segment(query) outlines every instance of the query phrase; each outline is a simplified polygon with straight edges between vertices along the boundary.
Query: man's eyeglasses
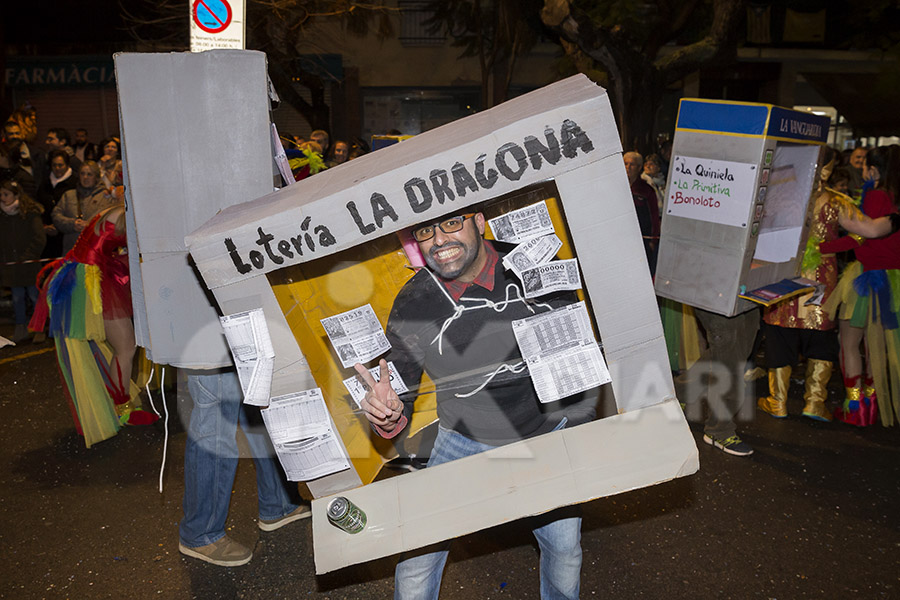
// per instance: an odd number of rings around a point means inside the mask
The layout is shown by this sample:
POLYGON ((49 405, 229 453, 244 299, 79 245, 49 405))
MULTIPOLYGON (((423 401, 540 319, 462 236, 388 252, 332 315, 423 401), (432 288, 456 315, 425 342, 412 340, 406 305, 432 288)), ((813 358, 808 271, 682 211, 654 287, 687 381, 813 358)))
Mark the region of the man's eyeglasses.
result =
POLYGON ((439 223, 423 226, 413 230, 413 237, 418 242, 423 242, 433 238, 436 232, 436 228, 440 228, 441 231, 446 234, 454 233, 462 230, 465 220, 473 217, 476 213, 471 213, 458 216, 451 217, 439 223))

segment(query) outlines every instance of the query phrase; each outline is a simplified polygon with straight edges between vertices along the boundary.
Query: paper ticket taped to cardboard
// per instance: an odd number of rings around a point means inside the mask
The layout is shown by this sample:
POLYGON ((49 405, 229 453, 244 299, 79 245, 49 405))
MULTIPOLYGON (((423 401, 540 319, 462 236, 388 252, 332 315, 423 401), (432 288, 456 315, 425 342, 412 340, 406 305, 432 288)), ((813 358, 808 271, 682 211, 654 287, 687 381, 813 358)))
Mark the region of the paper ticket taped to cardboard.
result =
POLYGON ((542 200, 538 203, 506 213, 498 217, 488 220, 488 224, 495 239, 502 242, 518 243, 534 237, 546 235, 555 231, 547 208, 546 202, 542 200))
POLYGON ((258 406, 266 406, 269 402, 274 366, 274 351, 266 320, 262 309, 251 310, 220 317, 224 333, 232 354, 244 397, 243 403, 258 406))
POLYGON ((370 304, 320 320, 344 368, 350 368, 357 362, 364 363, 387 352, 391 347, 377 318, 370 304))
POLYGON ((287 477, 291 481, 305 481, 348 469, 350 464, 332 428, 321 389, 315 388, 272 398, 269 407, 261 411, 265 426, 287 477))
POLYGON ((576 290, 582 287, 577 259, 567 259, 569 260, 556 261, 530 268, 523 271, 520 276, 522 281, 526 298, 533 298, 555 292, 569 290, 576 290))
POLYGON ((503 258, 503 266, 507 269, 512 271, 521 278, 522 271, 550 262, 562 246, 561 240, 554 233, 544 236, 533 238, 521 243, 503 258))
POLYGON ((594 338, 585 302, 583 301, 523 319, 512 321, 513 331, 539 399, 543 403, 555 401, 609 382, 611 378, 599 345, 594 338))

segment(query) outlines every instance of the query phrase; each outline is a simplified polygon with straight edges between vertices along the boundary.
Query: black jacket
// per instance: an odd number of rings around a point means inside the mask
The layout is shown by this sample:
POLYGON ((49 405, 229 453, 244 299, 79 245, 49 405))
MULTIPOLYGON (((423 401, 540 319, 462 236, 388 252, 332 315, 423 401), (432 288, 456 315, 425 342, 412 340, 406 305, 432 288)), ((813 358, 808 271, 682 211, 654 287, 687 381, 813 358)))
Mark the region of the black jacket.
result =
MULTIPOLYGON (((597 392, 593 390, 558 402, 542 405, 538 399, 526 368, 519 374, 508 372, 497 374, 482 390, 467 398, 456 397, 474 390, 501 364, 513 365, 522 361, 510 321, 521 319, 548 309, 518 301, 510 302, 502 313, 487 307, 464 311, 451 321, 440 337, 441 327, 457 312, 457 306, 444 288, 427 269, 423 268, 403 287, 395 300, 387 325, 387 336, 392 346, 388 356, 411 391, 401 396, 406 417, 410 417, 423 370, 436 385, 437 411, 441 425, 482 443, 500 445, 550 432, 566 416, 571 426, 592 420, 595 415, 597 392)), ((482 298, 498 303, 506 300, 508 285, 511 298, 517 298, 511 284, 522 294, 520 281, 497 262, 493 291, 472 284, 463 294, 463 298, 482 298)), ((573 293, 544 296, 539 300, 556 308, 577 301, 573 293)), ((460 306, 478 306, 479 302, 460 300, 460 306)))

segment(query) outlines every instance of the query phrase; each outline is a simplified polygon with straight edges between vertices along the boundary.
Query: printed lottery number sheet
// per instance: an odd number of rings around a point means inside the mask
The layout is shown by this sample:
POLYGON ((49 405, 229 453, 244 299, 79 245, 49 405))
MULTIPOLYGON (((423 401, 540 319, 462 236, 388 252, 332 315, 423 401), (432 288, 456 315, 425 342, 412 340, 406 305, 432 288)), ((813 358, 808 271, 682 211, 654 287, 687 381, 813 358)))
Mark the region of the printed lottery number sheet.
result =
POLYGON ((320 389, 316 388, 272 398, 268 408, 261 410, 263 420, 288 479, 292 481, 304 481, 348 469, 349 462, 332 428, 325 403, 320 389))
POLYGON ((611 381, 608 369, 599 346, 594 339, 586 306, 584 301, 512 322, 513 330, 522 355, 526 363, 540 401, 544 403, 551 402, 602 385, 611 381))
POLYGON ((269 402, 274 366, 274 351, 262 308, 220 317, 224 333, 234 359, 235 365, 244 396, 244 403, 257 406, 266 406, 269 402))

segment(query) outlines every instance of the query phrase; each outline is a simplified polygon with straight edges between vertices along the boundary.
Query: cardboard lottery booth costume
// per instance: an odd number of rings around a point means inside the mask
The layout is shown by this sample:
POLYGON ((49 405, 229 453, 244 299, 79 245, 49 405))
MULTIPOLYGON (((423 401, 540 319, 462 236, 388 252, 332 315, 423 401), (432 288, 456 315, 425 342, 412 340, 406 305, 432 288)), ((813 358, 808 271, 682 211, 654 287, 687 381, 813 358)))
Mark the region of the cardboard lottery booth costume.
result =
MULTIPOLYGON (((291 397, 322 407, 336 453, 319 455, 329 475, 310 469, 317 573, 419 547, 548 510, 688 475, 698 468, 696 448, 674 396, 660 324, 610 108, 604 91, 579 76, 319 174, 271 194, 272 169, 264 56, 253 52, 215 51, 192 55, 121 55, 116 57, 129 192, 136 286, 144 299, 145 344, 171 350, 173 362, 212 367, 225 363, 219 354, 196 361, 177 355, 178 343, 191 340, 179 330, 185 318, 195 330, 208 328, 208 298, 179 288, 190 283, 174 266, 189 268, 183 246, 170 239, 200 214, 220 212, 186 238, 191 257, 222 314, 251 321, 252 343, 267 347, 261 356, 269 361, 262 393, 274 408, 278 398, 291 397), (562 246, 555 262, 577 257, 589 315, 603 345, 617 415, 534 438, 439 467, 369 483, 392 451, 392 443, 374 436, 342 382, 352 374, 332 346, 323 319, 369 306, 382 328, 395 294, 412 275, 399 233, 413 225, 476 209, 493 218, 544 202, 562 246), (364 531, 352 535, 328 523, 323 506, 338 493, 366 511, 368 521, 364 531), (204 308, 187 318, 165 300, 177 295, 204 308), (169 220, 146 218, 151 206, 170 215, 169 220), (153 262, 169 259, 170 279, 153 262), (242 188, 240 179, 254 182, 252 189, 242 188), (232 169, 243 169, 239 178, 228 175, 232 169)), ((216 352, 223 347, 221 326, 216 331, 216 352)), ((305 433, 320 441, 325 437, 318 431, 305 433)))
POLYGON ((756 305, 737 296, 796 275, 806 247, 821 149, 826 142, 830 124, 829 118, 766 104, 694 99, 681 99, 668 178, 655 283, 657 295, 730 317, 747 311, 756 305))
POLYGON ((272 398, 314 388, 322 391, 337 432, 344 423, 363 419, 344 391, 336 398, 326 391, 353 372, 336 366, 343 359, 325 343, 329 335, 320 319, 369 304, 383 328, 390 300, 410 275, 397 231, 477 208, 500 215, 543 199, 556 219, 554 230, 568 239, 580 264, 585 289, 609 367, 618 415, 571 429, 548 434, 434 468, 361 486, 356 467, 359 457, 347 454, 347 469, 307 482, 316 496, 313 519, 317 573, 404 551, 529 515, 689 474, 698 469, 696 448, 674 396, 660 324, 609 103, 603 91, 581 76, 573 78, 348 163, 249 203, 224 210, 187 238, 192 256, 224 315, 261 307, 269 329, 293 332, 297 341, 275 340, 272 398), (327 496, 339 493, 367 512, 367 527, 353 536, 329 524, 324 513, 327 496))

